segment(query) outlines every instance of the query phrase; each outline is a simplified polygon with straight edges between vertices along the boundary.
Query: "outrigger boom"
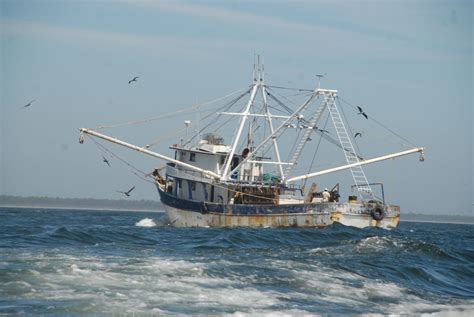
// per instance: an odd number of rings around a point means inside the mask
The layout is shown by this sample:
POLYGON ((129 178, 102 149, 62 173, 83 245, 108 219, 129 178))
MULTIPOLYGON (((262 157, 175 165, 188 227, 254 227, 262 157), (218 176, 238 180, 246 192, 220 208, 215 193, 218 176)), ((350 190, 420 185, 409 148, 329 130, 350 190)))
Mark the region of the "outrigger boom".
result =
POLYGON ((78 130, 82 133, 88 134, 105 140, 137 151, 157 158, 162 159, 190 169, 196 171, 203 173, 203 174, 212 177, 210 178, 220 179, 220 176, 216 174, 211 171, 200 168, 169 157, 146 149, 120 140, 100 133, 90 129, 85 128, 81 128, 78 130))
POLYGON ((390 159, 415 153, 420 152, 421 154, 420 160, 422 160, 424 151, 424 147, 419 147, 408 150, 391 154, 370 159, 361 161, 360 162, 346 165, 325 170, 313 173, 303 175, 291 178, 286 181, 289 182, 294 182, 300 180, 309 178, 326 174, 336 172, 342 170, 348 169, 352 167, 364 165, 390 159))

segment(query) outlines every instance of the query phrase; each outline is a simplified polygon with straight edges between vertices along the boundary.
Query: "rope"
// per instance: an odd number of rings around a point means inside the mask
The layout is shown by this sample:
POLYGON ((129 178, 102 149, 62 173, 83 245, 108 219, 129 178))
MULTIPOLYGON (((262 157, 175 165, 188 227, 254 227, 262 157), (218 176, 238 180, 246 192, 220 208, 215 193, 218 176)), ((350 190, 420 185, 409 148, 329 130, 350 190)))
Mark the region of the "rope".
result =
POLYGON ((216 99, 193 106, 192 107, 174 111, 158 116, 150 118, 138 120, 131 121, 110 125, 102 125, 98 127, 94 128, 95 130, 107 128, 112 128, 129 125, 134 124, 144 123, 154 121, 165 118, 176 116, 177 114, 189 111, 192 111, 200 107, 217 102, 235 94, 247 89, 249 88, 243 88, 216 99))
MULTIPOLYGON (((155 185, 156 183, 153 181, 151 181, 134 172, 132 173, 142 180, 150 183, 155 185)), ((149 177, 148 174, 147 176, 149 177)))
MULTIPOLYGON (((87 137, 94 142, 94 144, 98 147, 100 151, 104 152, 111 156, 116 158, 128 166, 132 169, 144 175, 144 176, 148 176, 148 174, 142 171, 134 166, 130 163, 120 157, 108 149, 103 145, 97 141, 92 137, 88 135, 85 136, 87 137)), ((138 176, 139 175, 134 172, 133 173, 138 176)))

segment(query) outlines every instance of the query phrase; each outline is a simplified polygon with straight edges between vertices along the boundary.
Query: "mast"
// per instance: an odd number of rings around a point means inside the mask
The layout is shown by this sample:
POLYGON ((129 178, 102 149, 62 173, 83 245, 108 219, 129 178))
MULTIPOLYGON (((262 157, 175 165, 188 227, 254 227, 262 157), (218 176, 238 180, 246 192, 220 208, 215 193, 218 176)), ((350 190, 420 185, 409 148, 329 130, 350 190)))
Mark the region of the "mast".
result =
POLYGON ((272 139, 276 139, 282 130, 287 126, 290 121, 294 118, 310 104, 314 99, 317 94, 317 89, 315 89, 310 97, 291 115, 282 123, 278 127, 277 129, 266 138, 254 149, 249 153, 247 157, 240 162, 238 166, 231 171, 226 174, 224 172, 223 177, 227 178, 230 175, 236 171, 251 158, 253 154, 262 148, 267 145, 268 142, 272 139))
POLYGON ((240 140, 240 137, 249 113, 250 111, 251 105, 253 104, 255 97, 257 91, 260 85, 258 82, 253 86, 250 98, 246 107, 246 108, 242 114, 243 115, 240 122, 240 126, 239 127, 234 141, 230 152, 228 155, 222 174, 222 178, 227 179, 229 178, 232 173, 228 173, 230 166, 231 163, 236 150, 236 148, 240 140))
MULTIPOLYGON (((262 94, 264 103, 265 113, 267 117, 267 121, 268 121, 271 134, 273 135, 275 131, 273 126, 271 113, 270 113, 267 102, 267 98, 266 89, 264 85, 262 87, 262 94)), ((283 169, 279 150, 278 145, 276 138, 275 137, 272 141, 275 154, 276 157, 279 170, 281 179, 284 180, 285 175, 283 169)))

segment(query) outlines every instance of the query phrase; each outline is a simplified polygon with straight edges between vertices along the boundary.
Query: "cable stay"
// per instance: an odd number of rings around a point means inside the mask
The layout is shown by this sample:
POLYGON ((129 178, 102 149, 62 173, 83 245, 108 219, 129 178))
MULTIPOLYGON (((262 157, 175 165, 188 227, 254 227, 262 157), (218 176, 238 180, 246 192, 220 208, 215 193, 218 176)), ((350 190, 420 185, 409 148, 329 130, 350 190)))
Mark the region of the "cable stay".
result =
MULTIPOLYGON (((248 91, 249 88, 244 88, 237 90, 226 95, 191 107, 173 111, 168 113, 157 116, 154 117, 120 123, 108 125, 102 125, 93 129, 95 130, 120 127, 130 125, 137 124, 146 123, 163 119, 176 116, 183 113, 195 111, 201 107, 218 102, 227 98, 233 95, 243 91, 248 91)), ((246 92, 242 95, 244 95, 248 92, 246 92)), ((213 110, 208 110, 211 111, 213 110)))
MULTIPOLYGON (((408 144, 398 142, 399 145, 406 147, 416 147, 416 145, 412 142, 394 131, 379 121, 375 119, 371 114, 368 118, 368 120, 370 120, 374 122, 384 129, 400 139, 408 143, 408 144)), ((337 99, 340 100, 347 105, 351 107, 355 110, 356 110, 357 112, 358 108, 339 96, 337 96, 337 99)))
POLYGON ((133 174, 144 181, 154 184, 154 181, 150 181, 144 177, 150 177, 150 173, 146 173, 124 159, 115 153, 113 152, 105 146, 91 137, 89 137, 97 147, 100 151, 104 153, 104 155, 108 155, 117 159, 134 171, 132 171, 133 174))

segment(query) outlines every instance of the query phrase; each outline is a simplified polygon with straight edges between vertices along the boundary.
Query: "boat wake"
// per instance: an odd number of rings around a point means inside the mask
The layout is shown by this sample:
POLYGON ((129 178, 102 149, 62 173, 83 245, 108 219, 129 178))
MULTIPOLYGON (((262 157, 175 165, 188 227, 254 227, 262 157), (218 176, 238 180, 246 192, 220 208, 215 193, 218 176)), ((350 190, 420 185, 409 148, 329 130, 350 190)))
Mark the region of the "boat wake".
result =
POLYGON ((153 219, 149 218, 144 218, 136 223, 135 226, 142 227, 156 227, 157 225, 153 219))
POLYGON ((256 315, 273 316, 364 315, 473 316, 474 310, 473 226, 469 225, 406 223, 391 231, 375 228, 360 229, 336 225, 320 229, 289 228, 285 229, 217 228, 177 228, 166 225, 164 214, 153 213, 88 211, 57 211, 26 212, 19 218, 17 212, 1 211, 4 217, 0 223, 0 315, 115 315, 242 316, 256 315))

